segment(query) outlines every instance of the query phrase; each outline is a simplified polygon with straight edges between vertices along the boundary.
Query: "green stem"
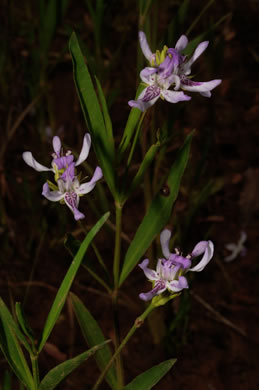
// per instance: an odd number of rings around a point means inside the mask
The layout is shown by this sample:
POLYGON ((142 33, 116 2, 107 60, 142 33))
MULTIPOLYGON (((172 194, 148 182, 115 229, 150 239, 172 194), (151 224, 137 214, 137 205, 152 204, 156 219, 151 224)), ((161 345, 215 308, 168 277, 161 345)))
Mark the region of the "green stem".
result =
MULTIPOLYGON (((107 365, 104 370, 99 377, 92 390, 97 390, 102 382, 105 376, 112 365, 114 361, 117 357, 138 328, 143 324, 146 317, 152 312, 155 307, 152 303, 151 303, 141 315, 135 320, 134 324, 131 328, 128 333, 125 337, 120 345, 116 350, 114 354, 107 365)), ((122 389, 118 388, 118 390, 122 389)))
POLYGON ((33 378, 34 380, 35 390, 37 390, 39 386, 40 381, 39 374, 38 359, 38 355, 36 351, 34 352, 32 352, 32 354, 30 356, 32 367, 33 378))
POLYGON ((120 262, 121 242, 121 229, 122 215, 122 211, 123 205, 117 202, 115 202, 116 220, 116 225, 115 242, 114 259, 113 266, 114 284, 115 290, 117 290, 119 283, 120 262))
POLYGON ((127 170, 129 167, 131 162, 135 149, 137 141, 138 140, 141 127, 146 111, 144 111, 141 115, 138 125, 137 130, 135 134, 134 140, 131 148, 127 163, 127 170))

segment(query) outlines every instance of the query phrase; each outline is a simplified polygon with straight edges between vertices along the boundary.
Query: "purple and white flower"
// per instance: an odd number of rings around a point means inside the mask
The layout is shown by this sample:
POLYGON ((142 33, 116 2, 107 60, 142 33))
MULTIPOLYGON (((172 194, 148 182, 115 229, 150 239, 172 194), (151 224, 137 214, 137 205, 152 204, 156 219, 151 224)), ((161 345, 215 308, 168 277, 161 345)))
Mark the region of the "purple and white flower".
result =
POLYGON ((46 197, 48 200, 56 202, 57 201, 64 201, 65 203, 70 209, 73 212, 75 220, 83 219, 86 216, 78 210, 79 200, 80 196, 84 195, 92 191, 95 186, 97 181, 101 179, 103 175, 100 167, 97 167, 92 178, 89 182, 80 184, 79 180, 75 175, 72 180, 71 175, 68 168, 65 172, 66 177, 57 180, 58 189, 52 191, 50 190, 48 182, 44 183, 43 188, 42 195, 46 197))
POLYGON ((49 181, 44 184, 42 194, 44 196, 49 200, 54 202, 59 201, 66 204, 73 213, 76 220, 82 219, 86 216, 78 210, 79 200, 80 197, 90 192, 96 185, 97 181, 101 179, 103 175, 100 167, 96 168, 92 179, 88 182, 80 184, 75 167, 85 161, 88 156, 91 144, 91 139, 90 134, 85 134, 81 151, 78 159, 74 162, 74 157, 70 150, 64 154, 61 144, 60 138, 56 135, 53 139, 53 145, 54 153, 52 154, 53 160, 52 158, 51 169, 45 166, 36 161, 31 152, 25 151, 22 156, 25 162, 31 167, 40 172, 43 171, 53 171, 57 185, 49 181))
MULTIPOLYGON (((83 145, 80 153, 78 158, 74 163, 74 157, 70 151, 66 151, 65 155, 61 145, 61 141, 58 136, 54 136, 52 143, 54 152, 52 154, 53 159, 52 160, 51 167, 49 168, 39 163, 33 156, 31 152, 27 151, 22 154, 22 156, 27 165, 28 165, 34 169, 39 172, 46 171, 50 171, 54 172, 56 182, 63 175, 64 179, 64 173, 67 168, 72 166, 75 167, 81 164, 87 159, 91 145, 91 138, 90 134, 86 133, 83 140, 83 145)), ((71 168, 71 173, 73 171, 71 168)))
POLYGON ((138 296, 143 300, 147 301, 160 294, 168 290, 170 294, 178 293, 189 286, 186 278, 184 275, 189 271, 198 272, 202 271, 209 262, 213 256, 214 250, 214 244, 210 241, 201 241, 196 245, 191 253, 185 257, 177 250, 173 253, 170 252, 169 247, 169 243, 171 236, 171 231, 164 229, 160 236, 161 247, 164 258, 158 260, 156 270, 148 269, 149 260, 146 259, 138 266, 143 270, 146 277, 153 282, 153 289, 146 293, 142 293, 138 296), (203 255, 201 260, 195 266, 191 267, 192 263, 192 260, 201 255, 203 255))
POLYGON ((187 47, 188 41, 186 36, 182 35, 177 42, 175 48, 168 48, 165 46, 161 52, 152 53, 149 46, 144 32, 140 31, 139 36, 140 45, 143 53, 150 63, 151 66, 143 69, 140 73, 140 77, 146 87, 140 94, 137 100, 131 100, 127 103, 132 107, 138 108, 142 111, 144 111, 154 104, 160 97, 172 103, 176 103, 182 101, 187 101, 192 98, 182 91, 197 92, 206 97, 211 97, 211 90, 220 84, 221 80, 217 79, 206 82, 196 82, 191 79, 190 74, 192 65, 196 60, 205 50, 210 42, 207 41, 201 42, 195 50, 193 56, 189 59, 181 53, 187 47), (168 89, 172 86, 173 90, 168 89))

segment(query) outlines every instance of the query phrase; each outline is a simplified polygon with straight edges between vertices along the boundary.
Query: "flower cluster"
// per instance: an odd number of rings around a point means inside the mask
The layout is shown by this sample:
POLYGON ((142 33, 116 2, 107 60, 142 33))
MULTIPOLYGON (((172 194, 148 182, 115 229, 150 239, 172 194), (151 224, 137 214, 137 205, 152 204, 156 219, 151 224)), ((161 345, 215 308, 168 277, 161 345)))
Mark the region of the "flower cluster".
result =
POLYGON ((198 272, 202 271, 209 262, 213 256, 214 250, 214 244, 210 241, 201 241, 196 245, 191 253, 184 258, 177 249, 175 253, 170 253, 169 248, 169 241, 172 233, 167 229, 162 231, 160 237, 161 247, 164 258, 158 260, 156 270, 148 269, 149 260, 146 259, 138 266, 143 270, 146 277, 154 283, 153 289, 146 293, 141 293, 139 296, 142 300, 147 301, 160 294, 161 294, 167 290, 172 294, 177 293, 186 288, 188 288, 188 283, 186 278, 184 275, 189 271, 198 272), (203 256, 199 263, 192 267, 192 259, 201 255, 203 256))
POLYGON ((191 67, 194 62, 205 50, 210 42, 207 41, 201 42, 195 50, 193 56, 189 59, 181 52, 186 48, 188 41, 186 36, 182 35, 177 42, 175 48, 168 48, 166 45, 161 52, 152 53, 149 46, 144 32, 140 31, 139 36, 140 45, 143 53, 149 62, 151 66, 143 69, 140 73, 140 77, 146 87, 141 93, 137 100, 130 100, 128 104, 132 107, 136 107, 144 111, 154 104, 160 97, 172 103, 176 103, 182 101, 187 101, 192 98, 182 91, 197 92, 206 97, 211 97, 210 91, 220 84, 221 80, 217 79, 206 82, 196 82, 191 79, 190 75, 191 71, 191 67), (175 90, 168 90, 172 85, 175 90))
POLYGON ((91 139, 90 134, 85 134, 82 149, 78 158, 75 162, 74 157, 70 150, 64 154, 61 144, 60 138, 58 136, 54 136, 52 141, 54 152, 52 158, 51 168, 45 167, 34 159, 31 152, 27 151, 23 153, 22 157, 26 163, 37 171, 52 171, 54 174, 55 180, 57 184, 47 181, 43 186, 42 195, 51 201, 65 203, 73 213, 76 220, 82 219, 86 216, 78 210, 79 200, 80 196, 89 193, 95 186, 97 181, 102 178, 102 171, 100 167, 97 167, 92 178, 89 182, 80 184, 79 176, 76 173, 76 167, 87 159, 91 145, 91 139))

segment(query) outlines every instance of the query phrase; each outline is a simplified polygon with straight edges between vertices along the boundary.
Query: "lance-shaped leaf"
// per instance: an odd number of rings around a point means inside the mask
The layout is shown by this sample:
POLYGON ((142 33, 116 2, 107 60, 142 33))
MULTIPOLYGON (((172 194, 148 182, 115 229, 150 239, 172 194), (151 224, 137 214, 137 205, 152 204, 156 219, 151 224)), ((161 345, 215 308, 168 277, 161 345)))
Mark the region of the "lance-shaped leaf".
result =
POLYGON ((81 50, 75 33, 72 33, 69 43, 69 47, 72 58, 74 78, 75 83, 81 106, 87 126, 88 127, 92 137, 94 149, 101 167, 107 183, 112 193, 115 194, 114 159, 114 148, 111 147, 111 143, 106 141, 110 139, 110 129, 107 130, 105 124, 104 119, 95 90, 93 83, 81 50))
POLYGON ((0 346, 3 353, 10 366, 16 375, 22 383, 24 383, 27 388, 34 390, 34 384, 33 379, 22 350, 18 341, 17 337, 19 332, 19 338, 21 337, 21 333, 17 325, 14 321, 7 307, 0 297, 0 346))
POLYGON ((39 386, 39 390, 52 390, 72 372, 91 356, 101 349, 104 348, 109 340, 108 340, 98 345, 97 345, 73 358, 65 361, 52 369, 48 372, 41 382, 39 386))
POLYGON ((153 367, 136 377, 133 381, 123 388, 123 390, 149 390, 159 382, 164 376, 172 367, 175 363, 177 359, 170 359, 157 365, 153 367))
POLYGON ((39 345, 38 349, 39 353, 41 351, 49 336, 58 318, 66 300, 67 295, 69 291, 73 281, 80 266, 86 251, 88 248, 91 242, 108 218, 110 213, 108 212, 103 215, 86 236, 80 247, 69 268, 66 274, 58 291, 50 311, 47 318, 39 345))
MULTIPOLYGON (((79 298, 74 294, 70 293, 72 304, 83 335, 89 347, 102 343, 105 339, 102 331, 98 324, 94 318, 79 298)), ((98 366, 102 372, 106 367, 112 356, 110 345, 106 345, 94 355, 98 366)), ((106 380, 112 389, 116 390, 117 384, 114 367, 111 367, 106 375, 106 380)))
POLYGON ((159 192, 153 200, 142 222, 138 228, 134 238, 129 247, 125 257, 120 277, 119 285, 122 284, 128 275, 136 265, 151 243, 158 233, 163 229, 171 215, 172 207, 177 197, 179 190, 182 177, 188 161, 190 146, 192 138, 192 133, 186 139, 183 146, 180 150, 173 165, 170 170, 166 183, 168 187, 168 194, 165 196, 159 192))
POLYGON ((126 199, 128 198, 135 189, 141 182, 146 171, 152 162, 156 154, 160 147, 160 143, 159 141, 155 144, 151 145, 151 146, 147 152, 132 182, 126 195, 126 199))
MULTIPOLYGON (((123 135, 121 142, 119 146, 119 159, 120 159, 127 148, 133 135, 141 114, 142 114, 140 110, 137 108, 132 108, 129 115, 123 135)), ((135 99, 137 99, 141 92, 143 91, 144 87, 141 83, 137 90, 135 99)))

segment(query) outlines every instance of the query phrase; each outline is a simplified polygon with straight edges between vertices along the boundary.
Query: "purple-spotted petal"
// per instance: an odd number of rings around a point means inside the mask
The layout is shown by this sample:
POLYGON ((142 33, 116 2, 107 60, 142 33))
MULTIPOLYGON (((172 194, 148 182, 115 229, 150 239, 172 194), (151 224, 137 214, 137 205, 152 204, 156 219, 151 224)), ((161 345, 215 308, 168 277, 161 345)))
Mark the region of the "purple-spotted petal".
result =
POLYGON ((26 164, 33 168, 34 169, 39 172, 44 171, 53 171, 53 169, 52 168, 48 168, 37 162, 32 155, 32 153, 28 151, 27 151, 22 154, 22 157, 26 164))
POLYGON ((103 176, 103 175, 102 171, 100 167, 97 167, 95 170, 94 174, 91 180, 87 183, 85 183, 81 184, 77 191, 78 194, 86 194, 90 192, 95 186, 97 181, 101 179, 103 176))
POLYGON ((161 232, 160 236, 160 240, 162 252, 166 259, 168 259, 170 255, 169 247, 169 243, 171 236, 171 231, 169 229, 165 229, 161 232))
POLYGON ((54 202, 59 201, 64 198, 65 194, 59 191, 50 191, 47 181, 43 186, 42 195, 48 199, 49 200, 54 202))
POLYGON ((184 92, 180 91, 181 92, 169 90, 164 90, 160 92, 162 93, 161 94, 165 99, 171 103, 177 103, 181 101, 188 101, 192 98, 189 96, 184 94, 184 92))
POLYGON ((155 78, 154 76, 152 77, 150 77, 156 73, 157 73, 157 68, 153 67, 145 67, 140 73, 140 77, 143 82, 149 85, 150 84, 153 82, 154 82, 155 78))
POLYGON ((195 247, 191 253, 192 257, 196 257, 202 254, 203 254, 203 256, 199 263, 195 266, 189 269, 189 271, 198 272, 202 271, 209 262, 213 256, 214 250, 214 246, 212 242, 213 241, 200 241, 195 247))
POLYGON ((145 33, 143 31, 139 31, 139 40, 141 49, 143 53, 147 60, 151 63, 153 57, 153 53, 151 51, 147 41, 145 33))
POLYGON ((167 284, 167 288, 172 291, 174 292, 178 292, 184 289, 189 287, 188 284, 187 280, 184 276, 180 276, 178 280, 175 280, 167 284))
POLYGON ((73 191, 69 191, 65 193, 64 200, 66 204, 73 213, 74 215, 75 220, 79 220, 84 218, 86 216, 78 210, 79 198, 79 196, 73 191))
POLYGON ((184 35, 182 35, 178 40, 175 47, 176 50, 181 51, 185 49, 188 43, 188 38, 184 35))
POLYGON ((140 299, 144 300, 145 301, 151 300, 153 297, 158 295, 162 293, 166 290, 166 282, 162 280, 157 280, 159 281, 156 281, 154 288, 150 291, 146 293, 143 293, 139 294, 140 299))
POLYGON ((87 159, 91 145, 91 137, 89 133, 86 133, 83 140, 83 145, 79 156, 75 164, 75 166, 77 166, 79 165, 87 159))
POLYGON ((138 264, 139 266, 143 271, 146 277, 150 280, 154 281, 159 279, 159 277, 156 271, 152 270, 153 269, 148 268, 149 261, 150 260, 146 259, 139 264, 138 264))
POLYGON ((58 157, 60 156, 61 146, 61 141, 59 137, 58 136, 54 136, 52 142, 54 151, 58 157))
POLYGON ((154 85, 153 85, 144 89, 139 96, 137 100, 132 100, 127 103, 132 107, 138 108, 143 112, 153 105, 159 99, 161 90, 158 86, 154 85))
MULTIPOLYGON (((222 81, 223 80, 217 79, 206 82, 195 82, 186 78, 181 80, 181 86, 183 90, 189 91, 202 93, 206 93, 209 91, 210 91, 219 85, 222 81), (188 83, 187 81, 188 79, 188 83)), ((210 97, 207 95, 206 95, 206 96, 210 97)))

